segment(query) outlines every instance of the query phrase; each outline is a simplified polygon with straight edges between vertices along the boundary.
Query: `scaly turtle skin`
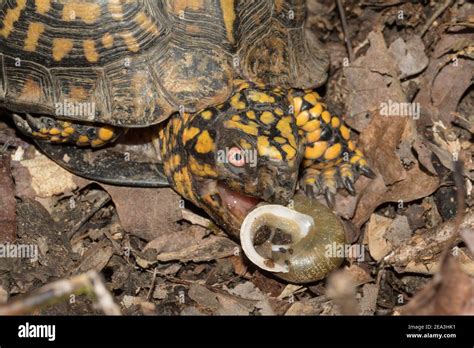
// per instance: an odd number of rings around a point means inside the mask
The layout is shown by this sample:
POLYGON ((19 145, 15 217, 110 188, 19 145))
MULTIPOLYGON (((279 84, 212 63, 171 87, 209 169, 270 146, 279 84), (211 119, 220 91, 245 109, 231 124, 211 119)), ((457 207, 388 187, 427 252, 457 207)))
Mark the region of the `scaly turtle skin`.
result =
POLYGON ((64 166, 80 175, 110 183, 146 186, 170 185, 179 193, 202 208, 221 225, 235 235, 246 212, 261 200, 284 203, 293 195, 301 168, 301 185, 310 196, 322 192, 331 198, 337 188, 344 186, 353 194, 352 184, 359 173, 371 175, 362 154, 351 141, 349 131, 339 118, 329 114, 312 88, 325 82, 328 59, 318 42, 304 28, 306 8, 303 0, 280 1, 237 2, 230 0, 171 1, 167 2, 114 0, 81 1, 77 0, 2 0, 0 8, 0 104, 14 112, 14 120, 19 129, 35 139, 44 152, 64 166), (150 162, 118 155, 116 150, 130 128, 140 128, 150 131, 150 139, 142 139, 142 144, 158 144, 157 162, 150 162))

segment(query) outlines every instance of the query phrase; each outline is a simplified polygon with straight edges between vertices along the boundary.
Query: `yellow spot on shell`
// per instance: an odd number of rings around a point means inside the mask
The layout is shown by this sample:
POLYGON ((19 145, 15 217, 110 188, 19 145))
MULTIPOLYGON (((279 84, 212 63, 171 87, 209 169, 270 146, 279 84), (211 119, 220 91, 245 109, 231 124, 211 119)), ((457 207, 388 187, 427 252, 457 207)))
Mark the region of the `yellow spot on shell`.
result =
POLYGON ((114 129, 111 127, 101 127, 98 131, 98 138, 105 142, 111 140, 114 136, 114 129))
POLYGON ((132 52, 137 52, 139 49, 139 45, 132 33, 128 32, 125 32, 120 34, 122 38, 127 46, 128 50, 132 52))
POLYGON ((89 24, 93 24, 99 17, 101 13, 101 9, 99 3, 81 3, 73 2, 69 1, 64 4, 62 15, 62 19, 65 21, 72 21, 77 19, 75 18, 81 18, 85 23, 89 24))
POLYGON ((89 39, 83 41, 84 54, 87 60, 92 63, 97 62, 99 58, 99 55, 96 50, 94 41, 89 39))
POLYGON ((51 6, 51 1, 49 0, 35 0, 36 11, 37 13, 42 15, 47 13, 50 10, 51 6))
POLYGON ((240 116, 238 115, 233 115, 231 118, 231 120, 237 122, 241 120, 240 116))
POLYGON ((195 146, 196 151, 203 154, 208 153, 214 151, 215 146, 214 142, 212 138, 207 130, 204 130, 198 137, 197 142, 195 146))
POLYGON ((36 49, 39 38, 44 31, 45 29, 43 24, 38 22, 32 22, 34 23, 30 23, 28 28, 27 35, 25 40, 24 49, 25 51, 34 52, 36 49))
POLYGON ((83 87, 79 86, 71 86, 70 88, 70 92, 68 95, 68 97, 74 100, 78 100, 79 101, 87 99, 87 98, 89 95, 89 94, 83 87))
POLYGON ((104 47, 109 49, 112 48, 114 42, 114 38, 113 37, 110 33, 107 33, 103 35, 102 39, 102 43, 104 47))
POLYGON ((332 160, 336 158, 340 155, 342 147, 341 144, 338 143, 333 145, 327 149, 324 155, 324 158, 327 160, 332 160))
MULTIPOLYGON (((348 140, 350 137, 350 131, 345 125, 341 125, 339 129, 342 136, 345 140, 348 140)), ((351 150, 353 150, 352 148, 351 150)))
POLYGON ((21 92, 19 99, 31 102, 33 100, 40 100, 43 93, 41 88, 39 84, 35 81, 30 78, 26 80, 26 81, 21 92))
POLYGON ((267 111, 265 111, 261 114, 260 119, 263 123, 268 125, 274 122, 275 121, 275 117, 274 116, 271 112, 267 111))
POLYGON ((20 16, 26 5, 26 0, 17 0, 16 5, 16 7, 7 10, 6 14, 3 20, 3 27, 0 31, 0 36, 2 36, 7 39, 14 27, 15 22, 17 22, 20 16))
POLYGON ((304 156, 304 158, 309 159, 317 159, 321 157, 325 152, 327 148, 327 144, 328 145, 326 141, 320 141, 322 142, 317 142, 313 144, 310 146, 306 146, 304 156))
POLYGON ((278 137, 278 136, 274 138, 275 141, 281 144, 285 144, 286 143, 286 139, 281 137, 278 137))
POLYGON ((141 12, 137 13, 137 14, 134 18, 135 21, 143 30, 151 33, 157 35, 159 34, 159 31, 156 25, 145 13, 141 11, 141 12))
POLYGON ((186 128, 183 130, 183 134, 182 139, 184 144, 185 144, 190 140, 194 138, 200 131, 200 129, 195 127, 189 127, 191 128, 186 128))
POLYGON ((69 54, 73 47, 73 41, 69 39, 63 38, 56 38, 58 39, 53 39, 53 46, 52 50, 53 54, 53 57, 55 61, 60 61, 68 54, 69 54))
POLYGON ((108 7, 109 12, 114 20, 121 20, 123 17, 123 11, 121 3, 121 0, 109 0, 108 7))
POLYGON ((234 43, 234 24, 236 16, 235 13, 234 5, 234 1, 232 0, 220 0, 221 7, 222 11, 222 15, 224 22, 225 27, 226 29, 227 39, 228 39, 230 43, 234 43))
POLYGON ((283 116, 283 114, 284 114, 282 109, 280 108, 275 108, 274 110, 275 114, 277 114, 279 116, 283 116))
POLYGON ((268 137, 264 136, 259 136, 257 140, 257 149, 260 156, 266 156, 272 159, 278 160, 282 160, 282 155, 278 150, 276 147, 272 146, 269 142, 268 137))

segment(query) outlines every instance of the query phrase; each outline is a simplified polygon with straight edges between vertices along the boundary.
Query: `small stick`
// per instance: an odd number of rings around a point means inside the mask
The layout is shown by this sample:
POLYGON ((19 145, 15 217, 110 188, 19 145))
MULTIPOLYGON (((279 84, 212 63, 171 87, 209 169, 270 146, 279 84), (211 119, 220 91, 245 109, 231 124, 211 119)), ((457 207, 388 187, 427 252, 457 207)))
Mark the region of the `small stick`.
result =
POLYGON ((341 19, 342 27, 344 36, 344 40, 346 44, 347 52, 348 50, 349 61, 352 62, 354 61, 354 55, 348 32, 347 23, 343 6, 341 0, 337 0, 338 11, 341 19))
POLYGON ((30 314, 35 311, 53 304, 58 303, 66 299, 71 295, 93 294, 100 309, 107 315, 122 315, 119 306, 115 304, 112 296, 105 286, 101 277, 96 271, 91 271, 75 276, 69 279, 60 280, 46 285, 37 290, 25 298, 11 301, 10 303, 0 306, 0 315, 19 315, 30 314))
POLYGON ((450 6, 453 0, 446 0, 443 6, 442 6, 436 10, 430 18, 425 24, 421 31, 420 32, 420 37, 423 37, 427 31, 436 19, 450 6))

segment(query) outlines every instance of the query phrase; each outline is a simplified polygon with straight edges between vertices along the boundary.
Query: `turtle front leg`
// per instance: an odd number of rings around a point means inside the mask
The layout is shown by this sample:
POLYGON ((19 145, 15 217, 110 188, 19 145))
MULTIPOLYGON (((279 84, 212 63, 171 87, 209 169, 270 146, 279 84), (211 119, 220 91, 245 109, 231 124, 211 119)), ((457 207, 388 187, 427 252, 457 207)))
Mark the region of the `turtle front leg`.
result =
POLYGON ((106 125, 99 125, 85 124, 62 120, 44 116, 33 116, 29 114, 22 115, 14 114, 13 119, 18 129, 26 135, 38 140, 54 143, 71 143, 80 146, 100 147, 117 139, 117 137, 123 133, 121 129, 106 125))
POLYGON ((368 165, 363 153, 357 149, 351 138, 350 131, 338 116, 333 116, 327 111, 318 94, 311 90, 291 90, 290 95, 299 131, 304 143, 304 159, 302 163, 303 173, 300 183, 307 196, 314 197, 319 194, 324 194, 329 205, 333 206, 335 193, 338 188, 346 188, 349 193, 355 195, 354 183, 360 174, 373 178, 375 175, 368 165))

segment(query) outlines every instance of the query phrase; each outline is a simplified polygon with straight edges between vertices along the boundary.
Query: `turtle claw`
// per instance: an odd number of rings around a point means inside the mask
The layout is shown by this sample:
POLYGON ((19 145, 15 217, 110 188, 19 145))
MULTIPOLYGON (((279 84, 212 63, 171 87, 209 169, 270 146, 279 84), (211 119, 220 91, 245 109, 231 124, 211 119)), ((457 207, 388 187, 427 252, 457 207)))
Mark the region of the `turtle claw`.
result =
POLYGON ((360 166, 359 168, 359 172, 365 176, 371 179, 373 179, 377 176, 376 175, 368 166, 360 166))
POLYGON ((355 189, 353 185, 353 181, 348 177, 343 177, 341 180, 343 185, 349 193, 353 196, 357 195, 355 189))
POLYGON ((311 184, 310 183, 306 183, 302 185, 303 190, 305 194, 311 201, 314 200, 319 193, 320 190, 319 189, 316 185, 315 183, 311 184))
POLYGON ((329 208, 333 209, 335 206, 335 193, 332 192, 328 189, 327 189, 324 194, 326 202, 329 208))

